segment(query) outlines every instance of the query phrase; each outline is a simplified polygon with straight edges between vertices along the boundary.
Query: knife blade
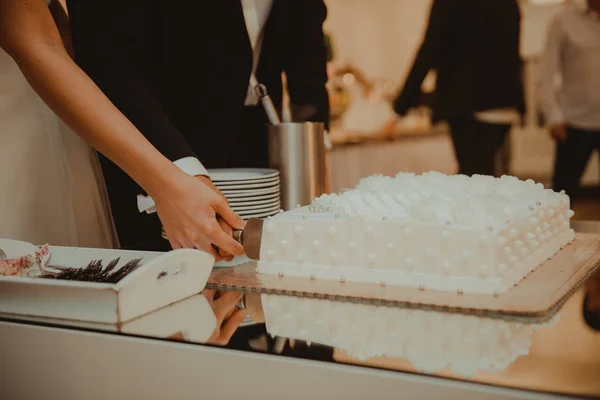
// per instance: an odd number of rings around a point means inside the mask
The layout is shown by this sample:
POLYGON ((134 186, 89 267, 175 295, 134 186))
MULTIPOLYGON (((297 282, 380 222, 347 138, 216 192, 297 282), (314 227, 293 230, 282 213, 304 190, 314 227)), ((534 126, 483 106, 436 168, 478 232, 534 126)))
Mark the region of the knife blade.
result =
POLYGON ((243 246, 246 254, 251 260, 259 260, 262 236, 263 226, 264 221, 260 219, 250 219, 246 222, 246 226, 241 230, 233 230, 233 238, 243 246))

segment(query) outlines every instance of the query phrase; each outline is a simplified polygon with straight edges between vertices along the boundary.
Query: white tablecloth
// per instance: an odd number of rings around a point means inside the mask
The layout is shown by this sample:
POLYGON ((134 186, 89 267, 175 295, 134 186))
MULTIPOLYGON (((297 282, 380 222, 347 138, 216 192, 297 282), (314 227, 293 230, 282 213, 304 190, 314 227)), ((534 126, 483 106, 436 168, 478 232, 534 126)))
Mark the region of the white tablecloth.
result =
POLYGON ((446 134, 432 134, 419 136, 401 137, 392 141, 374 140, 352 145, 336 145, 328 154, 329 173, 332 193, 339 192, 343 189, 355 187, 361 178, 375 174, 394 175, 400 172, 410 172, 421 173, 429 171, 437 171, 449 174, 454 174, 459 170, 454 154, 450 137, 446 134))

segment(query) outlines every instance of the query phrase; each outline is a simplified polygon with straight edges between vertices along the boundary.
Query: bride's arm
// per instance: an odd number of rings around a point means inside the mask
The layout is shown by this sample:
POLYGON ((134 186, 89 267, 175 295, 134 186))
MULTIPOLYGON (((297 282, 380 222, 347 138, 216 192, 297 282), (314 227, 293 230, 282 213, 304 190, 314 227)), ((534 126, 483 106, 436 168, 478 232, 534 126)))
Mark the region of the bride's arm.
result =
POLYGON ((151 145, 135 127, 108 99, 83 71, 71 60, 64 47, 59 33, 44 0, 0 0, 0 46, 12 56, 33 88, 58 116, 91 145, 110 159, 136 181, 155 201, 158 213, 166 230, 173 247, 194 247, 211 253, 216 256, 211 243, 232 254, 242 254, 243 248, 221 229, 215 217, 217 213, 235 229, 243 228, 243 221, 230 209, 225 200, 200 180, 186 175, 151 145))
POLYGON ((61 37, 63 45, 71 58, 74 58, 74 54, 71 34, 70 27, 69 18, 65 9, 62 3, 58 0, 51 0, 49 7, 51 13, 55 23, 57 27, 61 37))

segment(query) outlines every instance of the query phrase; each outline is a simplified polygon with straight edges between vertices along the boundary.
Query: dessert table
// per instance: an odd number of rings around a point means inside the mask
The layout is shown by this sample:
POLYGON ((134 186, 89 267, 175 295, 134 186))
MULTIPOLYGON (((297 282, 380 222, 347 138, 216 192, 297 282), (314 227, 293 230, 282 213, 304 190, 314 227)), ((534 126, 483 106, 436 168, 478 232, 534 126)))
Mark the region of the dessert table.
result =
MULTIPOLYGON (((267 335, 272 310, 260 295, 246 297, 247 312, 257 324, 239 329, 227 346, 211 345, 206 327, 215 321, 201 293, 129 322, 116 325, 0 314, 0 399, 194 399, 201 398, 232 399, 236 398, 289 399, 325 398, 334 399, 396 398, 421 399, 462 399, 467 398, 518 399, 588 398, 600 395, 600 333, 587 328, 581 316, 582 291, 573 296, 562 309, 558 321, 534 332, 527 352, 499 370, 462 374, 457 370, 440 365, 439 371, 426 371, 423 362, 427 355, 418 353, 423 346, 447 335, 451 327, 428 330, 417 325, 416 337, 423 337, 405 357, 386 356, 358 357, 352 352, 378 344, 378 331, 361 336, 374 322, 357 304, 345 303, 347 316, 340 311, 326 316, 331 319, 353 319, 358 329, 335 333, 350 342, 348 348, 330 347, 325 343, 309 343, 298 340, 304 333, 300 325, 289 325, 295 338, 282 342, 267 335)), ((575 231, 600 233, 600 222, 573 221, 575 231)), ((461 363, 464 351, 453 351, 449 364, 461 363)), ((457 350, 466 344, 457 342, 457 350)), ((322 309, 333 310, 331 304, 322 309)))
POLYGON ((400 172, 408 172, 421 173, 431 171, 436 171, 454 175, 458 170, 458 166, 453 151, 451 139, 446 131, 434 130, 430 132, 400 135, 389 139, 375 137, 342 143, 335 143, 327 155, 330 183, 332 193, 338 193, 344 189, 355 187, 361 178, 375 174, 380 174, 393 176, 400 172))

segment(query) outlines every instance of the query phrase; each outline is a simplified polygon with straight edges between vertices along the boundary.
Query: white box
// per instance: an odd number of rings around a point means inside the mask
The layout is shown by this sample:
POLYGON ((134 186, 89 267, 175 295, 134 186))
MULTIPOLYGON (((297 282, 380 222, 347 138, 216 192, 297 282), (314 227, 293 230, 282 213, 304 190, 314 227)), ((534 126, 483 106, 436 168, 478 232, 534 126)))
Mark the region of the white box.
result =
POLYGON ((116 284, 97 283, 35 278, 0 276, 0 312, 4 313, 75 320, 100 323, 122 323, 201 292, 205 286, 214 264, 214 259, 210 254, 190 249, 183 249, 165 253, 59 247, 51 247, 50 265, 56 265, 77 268, 86 267, 92 260, 103 260, 105 265, 113 259, 120 258, 117 268, 136 258, 142 258, 142 265, 116 284))

